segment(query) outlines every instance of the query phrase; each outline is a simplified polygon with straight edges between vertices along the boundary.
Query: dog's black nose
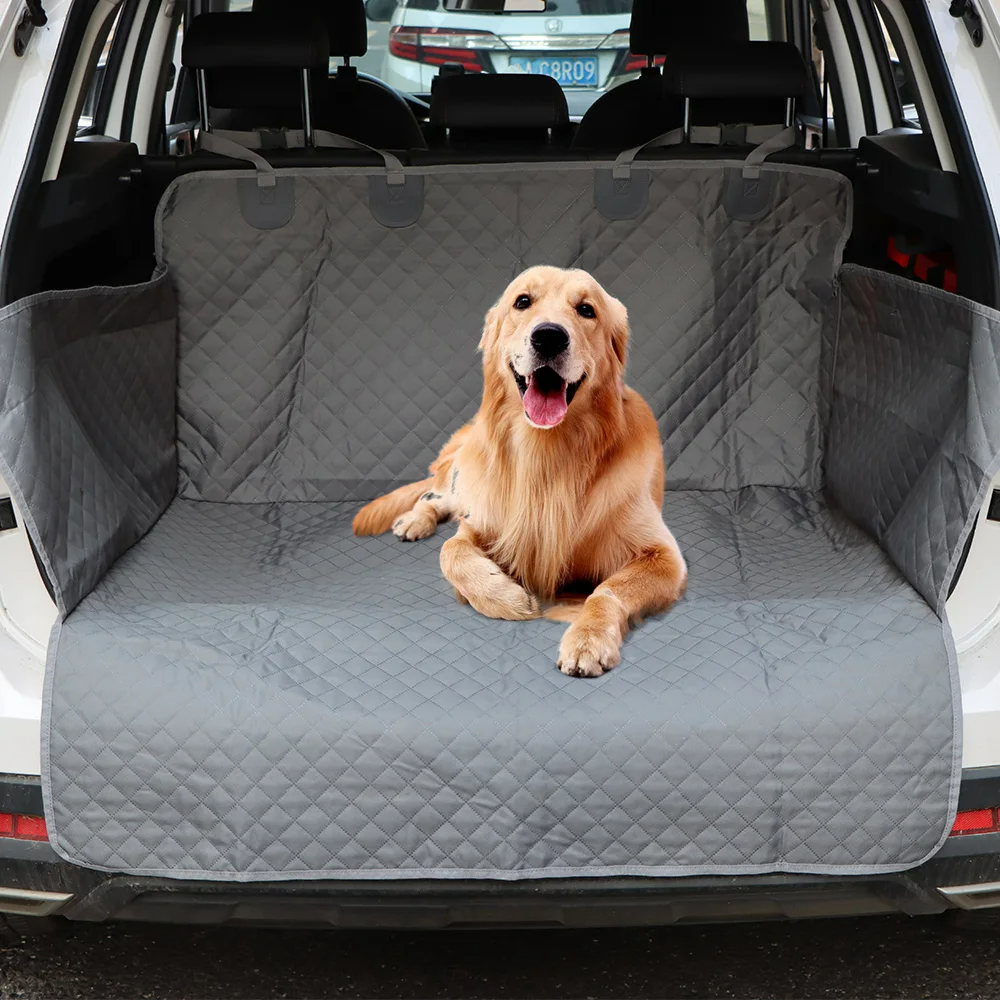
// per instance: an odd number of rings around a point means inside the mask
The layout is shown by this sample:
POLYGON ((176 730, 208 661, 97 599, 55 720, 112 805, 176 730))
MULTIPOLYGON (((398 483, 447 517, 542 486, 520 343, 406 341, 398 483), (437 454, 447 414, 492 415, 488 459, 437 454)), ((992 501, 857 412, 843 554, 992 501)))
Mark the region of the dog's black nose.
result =
POLYGON ((531 336, 531 345, 535 352, 543 359, 553 359, 564 351, 569 345, 569 335, 563 327, 555 324, 546 324, 533 329, 531 336))

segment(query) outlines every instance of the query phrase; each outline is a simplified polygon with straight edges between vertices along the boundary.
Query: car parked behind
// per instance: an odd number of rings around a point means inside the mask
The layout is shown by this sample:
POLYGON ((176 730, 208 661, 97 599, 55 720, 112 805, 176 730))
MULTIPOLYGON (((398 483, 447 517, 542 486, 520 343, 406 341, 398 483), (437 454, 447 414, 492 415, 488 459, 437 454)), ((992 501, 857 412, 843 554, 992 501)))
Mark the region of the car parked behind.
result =
POLYGON ((505 13, 446 10, 441 0, 373 0, 366 6, 370 21, 390 20, 389 41, 382 78, 390 85, 409 94, 426 94, 443 65, 454 64, 469 73, 513 73, 551 76, 565 89, 572 114, 581 116, 601 93, 635 76, 646 64, 646 58, 629 52, 629 19, 633 0, 560 0, 538 13, 505 13))

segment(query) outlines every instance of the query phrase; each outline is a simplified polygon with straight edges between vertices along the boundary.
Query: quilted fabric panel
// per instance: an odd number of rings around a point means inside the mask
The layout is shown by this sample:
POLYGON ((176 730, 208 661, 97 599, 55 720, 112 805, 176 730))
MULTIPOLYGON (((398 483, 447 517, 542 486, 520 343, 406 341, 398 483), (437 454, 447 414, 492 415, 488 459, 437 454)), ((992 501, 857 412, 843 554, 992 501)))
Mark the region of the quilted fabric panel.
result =
MULTIPOLYGON (((247 231, 231 174, 184 177, 161 203, 159 253, 172 268, 180 315, 178 428, 182 495, 64 622, 51 651, 46 696, 44 783, 49 829, 62 856, 97 869, 211 879, 462 877, 900 870, 931 855, 951 824, 958 777, 954 659, 942 624, 871 537, 828 508, 821 493, 826 421, 833 414, 826 469, 849 514, 874 532, 910 578, 958 557, 970 494, 982 488, 988 424, 998 389, 980 374, 964 411, 952 368, 988 366, 995 329, 986 312, 948 313, 957 331, 974 315, 990 322, 952 355, 927 332, 898 352, 864 339, 896 320, 879 314, 879 294, 837 293, 834 277, 849 215, 849 186, 835 175, 768 166, 775 199, 757 221, 734 220, 724 209, 725 166, 650 165, 650 203, 638 220, 611 223, 592 209, 593 166, 426 169, 422 221, 407 230, 373 229, 366 200, 369 171, 294 172, 296 219, 282 231, 247 231), (489 621, 454 603, 437 567, 437 541, 413 546, 350 536, 351 501, 420 475, 446 433, 474 410, 480 386, 473 352, 483 311, 518 268, 541 261, 587 266, 633 309, 632 381, 650 398, 660 420, 670 472, 667 516, 692 564, 691 592, 678 607, 630 635, 621 668, 592 684, 563 677, 553 663, 562 625, 489 621), (936 400, 915 434, 874 412, 879 398, 890 415, 913 390, 913 372, 936 400), (892 533, 913 514, 928 526, 943 507, 941 539, 916 532, 909 555, 892 533), (896 508, 872 436, 909 476, 896 508), (926 474, 959 455, 957 478, 926 474), (864 504, 867 489, 880 495, 877 514, 864 504)), ((897 308, 920 311, 900 290, 897 308)), ((131 412, 109 396, 107 413, 131 412)))
POLYGON ((176 319, 172 285, 163 274, 149 283, 123 288, 100 288, 40 293, 0 310, 0 469, 14 493, 51 584, 58 607, 65 615, 93 588, 117 557, 146 533, 174 496, 176 485, 175 409, 176 319))
POLYGON ((630 634, 620 668, 593 683, 565 677, 554 666, 562 625, 491 621, 456 603, 438 568, 439 538, 414 545, 350 535, 353 504, 295 503, 239 505, 176 501, 149 535, 124 556, 63 626, 54 660, 47 802, 56 849, 78 863, 109 870, 211 879, 493 877, 776 871, 870 871, 914 865, 933 851, 950 824, 948 792, 953 763, 951 680, 941 623, 869 537, 807 492, 757 487, 731 492, 675 491, 664 509, 692 564, 691 590, 675 609, 630 634))
POLYGON ((834 377, 826 471, 830 493, 846 512, 879 540, 909 580, 941 614, 958 559, 1000 455, 1000 312, 916 282, 850 265, 843 272, 843 311, 834 377))
POLYGON ((733 489, 756 482, 810 488, 819 486, 821 324, 830 305, 849 213, 850 185, 835 173, 770 167, 774 202, 754 223, 732 219, 724 208, 727 173, 718 165, 665 163, 652 168, 648 206, 639 219, 609 222, 594 206, 592 165, 544 165, 488 169, 428 168, 420 223, 399 230, 380 226, 369 210, 366 172, 281 171, 295 180, 296 216, 282 230, 257 230, 239 214, 236 180, 228 173, 182 177, 169 191, 159 213, 160 255, 175 280, 180 307, 179 443, 183 497, 248 502, 363 499, 422 476, 446 435, 474 413, 482 387, 474 357, 483 315, 516 272, 538 262, 586 268, 629 306, 633 332, 630 382, 647 396, 660 420, 671 487, 733 489))

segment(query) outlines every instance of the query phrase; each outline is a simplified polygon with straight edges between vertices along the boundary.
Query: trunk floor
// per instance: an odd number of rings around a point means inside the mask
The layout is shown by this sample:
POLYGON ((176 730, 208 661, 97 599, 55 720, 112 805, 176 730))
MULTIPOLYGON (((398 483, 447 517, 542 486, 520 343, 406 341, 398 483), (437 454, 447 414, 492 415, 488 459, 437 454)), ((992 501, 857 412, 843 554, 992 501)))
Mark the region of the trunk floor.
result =
POLYGON ((738 491, 668 493, 664 513, 691 566, 689 593, 674 609, 637 627, 625 641, 621 666, 598 681, 564 677, 554 665, 563 624, 492 622, 456 601, 438 566, 438 548, 453 526, 418 544, 351 535, 355 503, 222 504, 176 500, 148 535, 124 556, 62 626, 49 683, 51 789, 45 791, 63 855, 101 868, 205 878, 476 876, 815 870, 844 861, 917 863, 940 838, 940 789, 950 779, 948 652, 941 623, 871 539, 811 493, 754 486, 738 491), (941 723, 915 748, 908 728, 893 758, 896 723, 911 712, 941 723), (925 789, 936 810, 932 823, 912 813, 925 789), (728 776, 712 786, 701 776, 710 757, 728 776), (162 693, 137 707, 133 691, 162 693), (153 857, 172 859, 171 869, 146 867, 153 857), (297 828, 295 857, 284 846, 297 828))

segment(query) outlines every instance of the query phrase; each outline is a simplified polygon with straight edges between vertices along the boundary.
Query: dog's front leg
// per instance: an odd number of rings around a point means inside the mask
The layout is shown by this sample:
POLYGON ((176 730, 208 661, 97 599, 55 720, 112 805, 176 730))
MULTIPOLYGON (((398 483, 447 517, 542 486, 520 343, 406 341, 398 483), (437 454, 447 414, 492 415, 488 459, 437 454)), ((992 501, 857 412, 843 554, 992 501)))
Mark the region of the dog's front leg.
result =
POLYGON ((456 512, 454 495, 446 493, 440 493, 432 490, 422 495, 412 509, 402 514, 392 525, 392 532, 402 541, 415 541, 432 536, 438 524, 453 517, 456 512))
POLYGON ((540 617, 540 608, 537 600, 506 574, 489 558, 478 544, 475 531, 464 521, 454 537, 445 542, 441 550, 441 568, 444 576, 454 587, 458 598, 465 601, 486 617, 512 620, 524 620, 540 617))
POLYGON ((572 676, 596 677, 613 668, 620 661, 620 647, 631 623, 645 616, 664 611, 683 594, 687 578, 687 569, 677 543, 652 546, 600 584, 587 599, 578 618, 565 632, 560 645, 558 664, 561 671, 572 676))

